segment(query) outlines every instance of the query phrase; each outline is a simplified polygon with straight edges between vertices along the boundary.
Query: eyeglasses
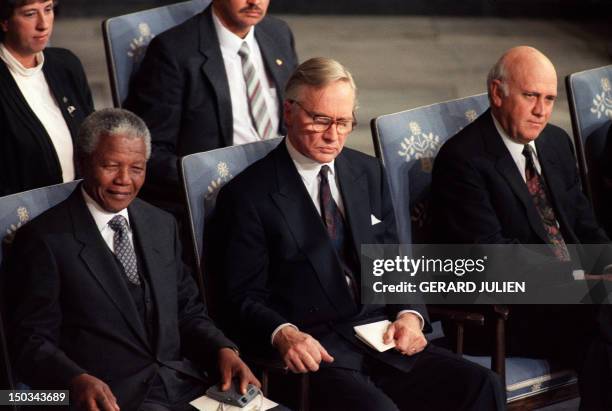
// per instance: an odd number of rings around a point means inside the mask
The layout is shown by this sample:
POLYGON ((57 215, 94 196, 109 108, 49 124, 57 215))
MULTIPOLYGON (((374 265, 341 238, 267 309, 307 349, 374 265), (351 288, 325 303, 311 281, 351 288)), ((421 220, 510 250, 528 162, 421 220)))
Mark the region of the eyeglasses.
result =
POLYGON ((336 130, 338 134, 347 134, 351 132, 357 123, 354 117, 354 113, 352 120, 343 119, 339 119, 335 120, 330 117, 315 114, 304 108, 298 101, 294 100, 290 100, 290 102, 294 103, 300 107, 303 111, 311 117, 313 121, 312 126, 313 131, 318 132, 326 132, 334 123, 336 126, 336 130))

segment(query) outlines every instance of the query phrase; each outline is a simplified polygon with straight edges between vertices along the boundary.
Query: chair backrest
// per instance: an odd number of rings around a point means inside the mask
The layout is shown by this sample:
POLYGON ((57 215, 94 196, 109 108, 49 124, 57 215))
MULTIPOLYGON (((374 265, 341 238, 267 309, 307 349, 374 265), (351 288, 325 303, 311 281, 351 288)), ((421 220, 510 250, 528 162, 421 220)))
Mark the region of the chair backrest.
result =
POLYGON ((603 153, 608 129, 612 120, 612 65, 570 74, 566 78, 566 83, 574 140, 584 192, 592 201, 596 213, 600 219, 603 212, 602 192, 603 188, 602 171, 603 153))
POLYGON ((206 221, 214 209, 218 192, 220 188, 251 164, 262 158, 278 145, 282 138, 275 138, 268 140, 192 154, 182 158, 181 169, 184 188, 187 199, 187 203, 190 226, 198 266, 201 270, 200 266, 203 252, 204 229, 206 221))
POLYGON ((389 183, 394 206, 400 243, 425 243, 428 238, 428 204, 433 161, 442 144, 485 111, 490 106, 486 93, 473 96, 434 104, 392 114, 383 115, 371 120, 372 135, 376 154, 383 162, 389 183))
MULTIPOLYGON (((2 245, 0 249, 0 266, 2 266, 3 258, 9 250, 15 234, 18 229, 29 221, 48 209, 67 198, 74 189, 78 182, 61 184, 37 189, 11 195, 0 197, 0 238, 2 245)), ((12 388, 14 387, 6 340, 6 336, 1 315, 0 318, 0 363, 0 385, 0 389, 12 388)), ((0 296, 4 295, 4 281, 0 278, 0 296)))
POLYGON ((130 82, 133 74, 137 71, 149 44, 153 37, 183 22, 201 11, 210 4, 211 0, 191 0, 183 2, 106 19, 102 23, 102 29, 113 102, 115 107, 120 107, 127 96, 130 82))

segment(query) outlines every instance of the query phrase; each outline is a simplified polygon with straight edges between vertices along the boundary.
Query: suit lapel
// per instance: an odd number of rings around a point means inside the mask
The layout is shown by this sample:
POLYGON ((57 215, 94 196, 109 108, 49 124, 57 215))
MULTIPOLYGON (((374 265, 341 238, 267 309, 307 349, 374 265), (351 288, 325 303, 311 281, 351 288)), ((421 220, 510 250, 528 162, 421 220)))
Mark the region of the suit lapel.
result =
POLYGON ((558 194, 565 191, 565 184, 559 177, 561 174, 557 160, 554 154, 554 148, 548 146, 551 141, 544 138, 547 132, 545 128, 541 136, 536 141, 537 154, 548 191, 549 199, 555 212, 555 216, 560 226, 563 230, 563 234, 564 238, 567 243, 580 243, 569 224, 561 206, 562 202, 559 198, 558 194))
POLYGON ((521 175, 510 153, 504 144, 501 137, 496 129, 491 116, 490 110, 486 111, 484 120, 481 125, 482 137, 488 152, 496 158, 495 166, 498 171, 505 179, 523 206, 525 210, 528 220, 533 230, 544 243, 548 243, 548 238, 542 223, 541 218, 533 202, 533 200, 521 175))
POLYGON ((209 6, 200 16, 199 31, 199 36, 200 52, 205 56, 205 60, 202 66, 203 75, 208 79, 215 92, 222 137, 225 146, 231 146, 233 143, 233 121, 231 99, 228 81, 218 39, 212 18, 212 6, 209 6))
POLYGON ((113 255, 102 238, 89 211, 86 206, 81 193, 80 184, 71 195, 69 205, 72 218, 72 228, 76 239, 84 245, 79 256, 88 268, 90 273, 96 280, 107 295, 124 317, 128 325, 146 347, 150 347, 145 329, 138 314, 137 309, 121 276, 116 264, 113 260, 113 255))
POLYGON ((267 72, 271 77, 277 90, 278 108, 278 115, 281 120, 279 127, 282 127, 282 121, 283 103, 281 96, 283 95, 282 90, 284 89, 285 85, 281 78, 286 78, 282 75, 282 71, 285 70, 283 59, 273 52, 278 49, 274 39, 265 32, 261 26, 255 29, 255 37, 258 43, 267 72))
POLYGON ((299 247, 306 255, 311 263, 323 289, 327 294, 330 302, 341 314, 351 314, 346 311, 347 307, 356 308, 342 273, 342 269, 326 231, 321 218, 314 205, 287 151, 284 140, 273 152, 276 169, 276 175, 278 183, 278 192, 271 193, 272 198, 287 222, 287 226, 292 233, 299 247))
MULTIPOLYGON (((136 236, 138 238, 139 250, 145 269, 148 275, 148 280, 155 303, 157 324, 155 325, 157 330, 163 330, 162 324, 166 324, 171 321, 166 318, 169 313, 165 310, 161 310, 158 308, 168 306, 163 298, 170 293, 163 292, 164 280, 163 264, 161 264, 159 247, 157 247, 158 241, 168 241, 168 239, 160 239, 154 225, 151 223, 151 219, 147 217, 145 210, 140 205, 139 200, 135 200, 129 207, 130 220, 136 236)), ((161 332, 157 332, 157 341, 161 338, 161 332)), ((158 350, 161 346, 158 342, 156 346, 158 350)))
POLYGON ((371 218, 369 192, 365 175, 357 173, 345 157, 341 154, 336 158, 335 167, 338 177, 339 186, 345 206, 345 217, 350 227, 352 237, 357 254, 360 255, 360 244, 374 244, 371 234, 371 218))

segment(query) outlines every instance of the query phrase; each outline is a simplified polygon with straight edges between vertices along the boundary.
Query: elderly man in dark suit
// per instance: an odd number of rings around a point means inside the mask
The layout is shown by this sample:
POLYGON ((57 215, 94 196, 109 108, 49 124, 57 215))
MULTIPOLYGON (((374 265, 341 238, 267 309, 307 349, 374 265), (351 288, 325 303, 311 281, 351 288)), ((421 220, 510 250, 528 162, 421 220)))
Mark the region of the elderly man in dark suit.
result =
MULTIPOLYGON (((608 238, 595 219, 590 203, 582 192, 570 138, 561 128, 548 124, 557 95, 557 79, 554 67, 548 58, 534 48, 522 46, 509 49, 490 70, 487 83, 491 108, 449 140, 441 149, 434 163, 432 186, 433 220, 437 243, 520 244, 549 244, 549 265, 561 268, 555 274, 562 280, 581 280, 609 271, 612 260, 608 238), (595 262, 582 261, 567 245, 602 244, 595 262)), ((599 337, 590 340, 586 339, 595 329, 594 306, 513 306, 508 323, 508 352, 525 355, 553 355, 565 360, 576 356, 574 365, 583 364, 581 385, 584 409, 610 409, 593 404, 604 397, 589 391, 601 383, 601 378, 590 376, 589 356, 594 359, 601 354, 602 363, 611 351, 599 337), (588 359, 580 358, 586 351, 588 359)), ((521 263, 529 263, 529 253, 525 258, 514 262, 516 269, 521 270, 521 263)), ((481 335, 479 342, 492 340, 481 335)))
POLYGON ((211 5, 200 14, 154 38, 148 48, 140 70, 132 82, 125 106, 143 118, 151 130, 153 147, 147 182, 143 189, 143 198, 176 214, 184 212, 177 168, 178 158, 187 154, 274 137, 283 133, 282 106, 284 85, 297 63, 292 32, 285 22, 265 15, 270 0, 213 0, 211 5))
POLYGON ((425 307, 408 305, 363 305, 360 301, 360 267, 358 255, 361 244, 397 243, 394 216, 386 180, 380 164, 376 159, 343 146, 353 128, 356 88, 351 75, 341 64, 331 59, 315 58, 301 64, 288 82, 284 109, 287 137, 268 155, 245 170, 221 190, 216 207, 218 252, 213 257, 220 260, 218 278, 223 282, 240 337, 261 354, 274 347, 290 370, 296 373, 310 373, 312 404, 316 410, 420 410, 494 410, 503 408, 503 394, 497 378, 492 372, 427 344, 422 330, 429 325, 425 307), (395 350, 379 353, 355 339, 353 325, 391 319, 384 338, 395 345, 395 350))
POLYGON ((44 213, 18 231, 10 258, 8 275, 12 282, 9 288, 13 356, 19 379, 35 389, 71 389, 71 403, 84 410, 183 410, 194 409, 187 403, 203 393, 207 379, 205 371, 220 373, 224 388, 228 389, 232 376, 239 378, 243 391, 249 382, 259 384, 237 354, 236 346, 219 331, 208 317, 193 278, 182 262, 175 221, 169 214, 135 198, 145 178, 146 162, 150 152, 150 135, 143 121, 127 110, 107 109, 92 114, 84 122, 77 140, 78 161, 84 180, 68 199, 44 213))

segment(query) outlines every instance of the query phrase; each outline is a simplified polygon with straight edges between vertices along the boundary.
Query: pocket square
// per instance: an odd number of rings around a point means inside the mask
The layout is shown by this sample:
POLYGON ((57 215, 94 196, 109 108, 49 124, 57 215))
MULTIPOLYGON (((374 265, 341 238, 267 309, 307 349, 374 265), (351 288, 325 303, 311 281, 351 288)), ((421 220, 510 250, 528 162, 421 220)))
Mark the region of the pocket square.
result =
POLYGON ((379 223, 381 223, 381 219, 380 221, 375 215, 371 214, 371 225, 375 225, 379 223))

